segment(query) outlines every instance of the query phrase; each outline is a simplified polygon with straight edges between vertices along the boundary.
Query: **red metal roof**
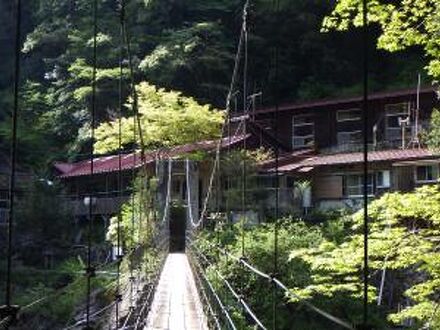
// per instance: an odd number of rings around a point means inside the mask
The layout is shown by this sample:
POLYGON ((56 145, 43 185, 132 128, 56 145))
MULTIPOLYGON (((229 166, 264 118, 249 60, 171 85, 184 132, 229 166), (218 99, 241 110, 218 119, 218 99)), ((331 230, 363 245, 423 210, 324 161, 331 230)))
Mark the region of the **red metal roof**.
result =
MULTIPOLYGON (((301 171, 302 168, 311 167, 345 165, 363 163, 363 152, 357 152, 355 153, 346 153, 327 155, 318 155, 306 158, 302 160, 283 165, 279 167, 279 172, 284 172, 301 171)), ((419 160, 436 158, 440 158, 440 154, 439 154, 427 149, 404 149, 406 150, 398 149, 394 150, 372 151, 368 153, 368 162, 391 162, 400 161, 419 160)), ((274 171, 273 168, 268 171, 274 171)))
MULTIPOLYGON (((278 107, 278 111, 300 110, 302 109, 317 108, 341 104, 353 103, 362 101, 362 96, 357 96, 355 97, 349 97, 336 99, 334 98, 328 99, 314 100, 296 103, 289 103, 283 104, 278 107)), ((369 101, 378 100, 388 98, 392 98, 408 96, 415 96, 417 92, 416 89, 408 89, 404 90, 385 92, 373 93, 369 95, 369 101)), ((256 113, 269 113, 274 112, 277 108, 271 107, 258 109, 257 108, 256 113)), ((432 94, 434 98, 434 92, 432 88, 423 88, 421 91, 422 94, 432 94)))
MULTIPOLYGON (((215 149, 218 141, 214 140, 207 140, 168 149, 157 150, 145 153, 145 158, 143 163, 139 152, 121 155, 121 170, 129 170, 153 163, 156 159, 173 158, 197 151, 211 151, 215 149)), ((85 160, 74 163, 55 162, 54 167, 60 173, 58 177, 63 179, 73 177, 86 176, 91 174, 91 160, 85 160)), ((119 155, 110 155, 112 156, 97 157, 93 160, 94 174, 99 174, 119 171, 119 155)), ((238 135, 222 139, 222 148, 229 147, 241 142, 250 137, 250 133, 246 135, 238 135)))

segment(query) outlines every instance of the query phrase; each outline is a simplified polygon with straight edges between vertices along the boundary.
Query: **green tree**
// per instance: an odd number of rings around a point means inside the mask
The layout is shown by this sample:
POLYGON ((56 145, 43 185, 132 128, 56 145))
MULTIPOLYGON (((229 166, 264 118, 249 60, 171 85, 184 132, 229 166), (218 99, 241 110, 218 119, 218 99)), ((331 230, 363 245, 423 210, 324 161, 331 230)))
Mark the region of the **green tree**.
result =
MULTIPOLYGON (((148 149, 178 145, 209 139, 219 138, 220 134, 220 127, 223 121, 223 113, 212 109, 207 105, 200 105, 193 98, 185 97, 181 93, 157 88, 145 82, 137 86, 139 101, 139 113, 145 146, 148 149)), ((113 151, 118 149, 118 142, 119 134, 118 121, 115 120, 110 122, 101 124, 96 131, 96 135, 97 141, 95 145, 97 152, 103 153, 113 151)), ((139 141, 134 141, 134 134, 133 134, 135 122, 133 116, 122 119, 122 143, 127 146, 136 142, 139 146, 139 141)))
POLYGON ((42 267, 42 258, 45 252, 53 253, 56 260, 62 260, 66 258, 66 252, 70 249, 73 242, 73 232, 72 227, 74 224, 70 210, 66 206, 62 207, 53 207, 53 205, 61 205, 61 201, 59 195, 62 191, 61 187, 43 179, 25 185, 26 191, 20 198, 17 203, 17 213, 16 218, 18 238, 17 239, 17 251, 20 258, 28 264, 33 266, 42 267))
MULTIPOLYGON (((387 275, 384 290, 393 290, 394 301, 387 301, 391 307, 406 301, 402 310, 392 308, 387 310, 388 320, 395 324, 400 324, 406 320, 415 320, 414 329, 426 328, 437 329, 440 325, 440 312, 438 314, 440 286, 440 256, 438 252, 438 239, 440 231, 440 190, 438 186, 424 186, 411 193, 390 193, 371 203, 369 207, 370 228, 369 241, 369 252, 371 276, 369 291, 369 302, 376 305, 379 297, 381 277, 386 271, 387 275)), ((294 250, 290 256, 292 260, 300 260, 308 264, 312 273, 310 284, 302 287, 296 286, 293 291, 300 299, 310 299, 314 297, 329 297, 333 299, 341 295, 346 295, 361 299, 362 285, 360 277, 363 265, 363 212, 359 211, 350 220, 344 241, 340 242, 328 237, 316 248, 294 250)), ((387 300, 382 294, 381 301, 387 300)))
POLYGON ((423 135, 423 139, 430 149, 437 151, 439 151, 440 149, 440 111, 436 109, 433 110, 431 117, 430 124, 430 128, 423 135))
MULTIPOLYGON (((368 1, 368 18, 369 22, 380 26, 381 33, 377 41, 377 48, 392 52, 400 51, 412 46, 418 46, 422 47, 427 57, 429 62, 426 68, 429 74, 434 77, 440 77, 440 3, 435 0, 419 0, 392 2, 381 0, 368 1)), ((323 31, 336 30, 345 31, 352 27, 358 27, 362 26, 362 0, 338 0, 332 13, 323 20, 323 31)))
MULTIPOLYGON (((237 325, 244 321, 247 326, 245 315, 240 315, 242 311, 240 306, 232 296, 215 272, 220 272, 224 278, 228 280, 235 289, 241 288, 241 294, 264 325, 269 326, 272 321, 272 287, 267 279, 262 278, 254 274, 234 260, 217 251, 214 247, 217 243, 226 248, 228 252, 238 257, 241 256, 242 241, 244 243, 246 260, 260 270, 268 274, 272 274, 274 270, 274 229, 273 224, 264 224, 257 226, 246 226, 243 231, 240 223, 233 226, 218 222, 215 232, 205 231, 199 234, 196 246, 213 261, 212 266, 206 265, 206 271, 210 280, 214 283, 217 292, 221 295, 222 301, 227 302, 237 325)), ((318 246, 322 239, 322 235, 318 227, 312 227, 301 221, 290 218, 286 218, 279 222, 278 241, 278 272, 277 277, 284 283, 290 283, 294 285, 302 285, 308 282, 309 272, 306 264, 289 260, 289 254, 292 249, 311 248, 318 246)), ((280 303, 277 308, 278 314, 278 328, 283 329, 329 329, 325 323, 321 324, 319 319, 317 320, 306 313, 298 313, 286 308, 280 303)), ((288 301, 279 291, 278 301, 288 301)), ((242 329, 254 329, 249 326, 242 329)))

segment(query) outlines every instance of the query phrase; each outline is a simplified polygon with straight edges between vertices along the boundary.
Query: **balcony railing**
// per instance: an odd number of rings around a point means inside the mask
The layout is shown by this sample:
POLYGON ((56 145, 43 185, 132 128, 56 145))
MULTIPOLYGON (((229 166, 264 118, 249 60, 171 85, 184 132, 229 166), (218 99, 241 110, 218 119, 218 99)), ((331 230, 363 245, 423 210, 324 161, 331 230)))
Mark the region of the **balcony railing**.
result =
MULTIPOLYGON (((318 151, 322 154, 328 154, 349 153, 362 152, 364 147, 362 143, 355 144, 347 144, 337 145, 330 147, 321 149, 318 151)), ((373 143, 368 144, 368 151, 378 151, 394 149, 402 149, 402 141, 398 140, 393 141, 382 142, 375 144, 371 144, 373 143)), ((409 140, 406 143, 408 146, 409 140)))
MULTIPOLYGON (((93 207, 92 212, 95 215, 112 215, 117 214, 120 210, 122 205, 127 201, 129 197, 125 196, 120 197, 96 197, 96 203, 93 207)), ((68 198, 64 198, 65 207, 72 212, 76 216, 85 216, 89 215, 89 207, 84 204, 84 197, 77 197, 69 196, 68 198)))

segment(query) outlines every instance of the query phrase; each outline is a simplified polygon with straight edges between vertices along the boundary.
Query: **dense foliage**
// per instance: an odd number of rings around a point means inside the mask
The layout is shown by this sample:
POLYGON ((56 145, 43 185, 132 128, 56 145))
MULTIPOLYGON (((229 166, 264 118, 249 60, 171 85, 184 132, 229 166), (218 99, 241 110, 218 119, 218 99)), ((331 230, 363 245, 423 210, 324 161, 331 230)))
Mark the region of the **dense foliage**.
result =
MULTIPOLYGON (((434 77, 440 77, 440 42, 438 37, 440 30, 440 5, 438 1, 434 0, 418 0, 394 2, 384 1, 368 1, 368 21, 378 25, 381 31, 377 43, 377 48, 392 52, 400 51, 412 46, 421 46, 429 59, 429 63, 426 68, 429 74, 434 77)), ((334 29, 341 31, 345 31, 353 26, 358 27, 362 26, 362 0, 338 0, 332 14, 325 18, 323 25, 323 30, 328 31, 334 29)))
MULTIPOLYGON (((20 153, 20 161, 42 170, 54 158, 77 157, 89 150, 90 86, 92 58, 92 2, 84 0, 75 1, 65 0, 57 1, 39 0, 25 3, 23 12, 22 69, 22 88, 19 147, 27 153, 20 153)), ((180 91, 182 95, 194 97, 197 102, 223 109, 231 75, 242 16, 241 8, 242 2, 238 0, 212 1, 131 0, 126 2, 127 31, 130 37, 136 83, 146 81, 161 88, 180 91)), ((361 41, 356 31, 345 33, 320 33, 322 19, 332 11, 331 3, 321 1, 281 1, 279 15, 268 14, 275 9, 270 0, 257 0, 252 2, 249 14, 249 71, 248 80, 249 92, 263 91, 263 103, 271 103, 273 99, 274 77, 273 47, 278 43, 279 53, 278 83, 281 99, 288 100, 346 95, 359 90, 361 67, 359 60, 361 41)), ((116 1, 99 1, 98 72, 98 123, 108 122, 116 117, 118 107, 119 49, 121 42, 116 1)), ((424 65, 418 51, 410 51, 396 57, 380 52, 374 54, 371 69, 372 88, 382 89, 413 85, 417 71, 424 65)), ((0 119, 9 117, 11 102, 11 86, 13 55, 13 4, 6 0, 0 0, 0 16, 4 29, 0 30, 0 46, 2 57, 0 83, 0 119)), ((0 128, 2 150, 9 146, 9 121, 2 119, 0 128)), ((129 94, 126 56, 124 56, 124 98, 129 94)), ((242 96, 238 93, 236 103, 240 109, 242 96)), ((130 117, 127 107, 123 116, 130 117)))
POLYGON ((71 229, 73 220, 69 206, 53 208, 53 204, 61 204, 61 200, 59 196, 62 192, 62 188, 50 182, 41 180, 33 182, 28 185, 26 193, 21 196, 17 202, 17 232, 21 233, 16 241, 15 248, 24 263, 32 266, 45 267, 43 256, 48 254, 59 260, 69 254, 71 246, 74 240, 74 233, 71 229))
POLYGON ((434 109, 432 113, 430 123, 430 127, 428 131, 423 132, 422 137, 430 149, 437 151, 440 150, 440 112, 438 109, 434 109))
MULTIPOLYGON (((414 329, 437 329, 440 325, 439 312, 440 276, 438 239, 440 234, 440 189, 436 186, 424 186, 411 193, 389 193, 369 205, 369 214, 371 222, 369 240, 371 279, 370 277, 369 299, 372 316, 370 321, 378 328, 384 329, 404 324, 414 329)), ((361 323, 362 307, 362 285, 361 278, 363 263, 362 211, 352 215, 340 215, 321 224, 313 225, 292 219, 282 220, 279 232, 279 277, 292 291, 296 298, 291 300, 290 310, 300 308, 303 301, 308 301, 337 316, 356 324, 361 323)), ((271 321, 271 300, 261 300, 260 296, 270 296, 271 289, 264 280, 246 271, 236 262, 212 249, 213 242, 218 242, 236 256, 240 256, 243 242, 246 260, 268 274, 273 272, 274 240, 273 225, 243 228, 239 225, 222 228, 217 225, 217 232, 206 233, 197 244, 213 261, 212 269, 208 268, 208 272, 220 291, 224 292, 214 270, 218 270, 238 288, 242 288, 251 305, 268 325, 271 321)), ((294 324, 297 329, 309 329, 312 323, 314 329, 327 329, 329 325, 322 319, 304 310, 293 318, 289 313, 280 308, 279 318, 283 324, 294 324)))
POLYGON ((111 218, 110 225, 107 230, 106 238, 114 247, 118 246, 118 229, 120 234, 119 238, 121 246, 122 252, 126 252, 131 250, 140 245, 149 245, 156 233, 157 227, 155 223, 156 217, 156 211, 152 203, 157 187, 157 183, 155 179, 147 179, 143 176, 138 176, 133 185, 134 191, 132 195, 123 205, 119 214, 111 218))
MULTIPOLYGON (((81 158, 95 141, 96 152, 107 153, 118 148, 117 119, 120 101, 126 104, 123 108, 123 144, 128 150, 140 141, 134 141, 134 120, 131 107, 127 50, 120 35, 117 1, 99 0, 97 84, 97 141, 90 140, 90 121, 93 33, 92 0, 36 0, 24 2, 18 147, 19 162, 30 166, 38 172, 47 172, 52 159, 81 158), (124 52, 122 78, 122 101, 118 95, 120 49, 124 52)), ((169 146, 218 136, 223 114, 214 110, 223 108, 232 73, 237 41, 242 19, 241 0, 129 0, 126 9, 127 26, 134 65, 134 81, 139 94, 140 118, 147 148, 169 146)), ((360 91, 361 75, 360 0, 340 0, 335 3, 315 0, 280 1, 280 12, 274 15, 273 0, 254 0, 249 11, 249 49, 248 92, 263 92, 263 104, 272 104, 277 93, 282 102, 350 95, 360 91), (278 63, 275 69, 274 46, 278 46, 278 63)), ((372 204, 372 265, 374 273, 371 284, 370 299, 372 305, 377 301, 379 276, 386 270, 385 291, 396 282, 393 299, 408 302, 403 310, 396 309, 395 300, 383 299, 388 305, 373 310, 377 327, 385 327, 387 323, 399 324, 408 319, 415 320, 414 327, 436 327, 440 321, 434 316, 439 298, 438 221, 440 194, 436 187, 419 189, 415 194, 391 194, 372 204)), ((280 314, 281 327, 328 329, 331 325, 302 309, 300 301, 309 300, 323 308, 356 323, 360 314, 359 285, 361 235, 359 217, 339 217, 323 225, 313 225, 288 219, 280 224, 280 277, 299 297, 280 314), (296 311, 294 320, 290 319, 292 308, 296 311)), ((17 224, 19 232, 18 253, 24 263, 15 269, 17 302, 24 305, 47 293, 55 303, 47 308, 37 307, 28 328, 34 328, 40 317, 50 321, 42 326, 56 328, 70 324, 75 315, 82 314, 84 251, 66 251, 74 242, 81 242, 85 235, 81 227, 73 230, 71 220, 64 211, 52 206, 60 202, 54 196, 62 192, 40 180, 30 188, 29 198, 21 198, 17 224), (73 257, 47 271, 40 256, 46 253, 73 257)), ((373 36, 377 37, 379 49, 371 52, 371 88, 377 90, 405 87, 415 84, 416 73, 426 65, 424 55, 428 56, 427 72, 434 77, 440 76, 438 1, 424 0, 393 2, 376 0, 370 3, 373 36), (398 57, 388 52, 402 51, 398 57)), ((149 246, 154 232, 155 207, 145 202, 154 190, 154 181, 147 188, 137 181, 133 202, 125 204, 119 217, 122 224, 122 247, 128 257, 122 267, 127 282, 130 261, 136 261, 144 273, 151 273, 156 266, 157 251, 145 248, 144 253, 129 253, 139 246, 149 246)), ((0 0, 0 138, 0 152, 8 152, 10 143, 11 84, 13 77, 14 1, 0 0)), ((207 240, 220 240, 235 254, 240 254, 242 233, 248 259, 266 272, 271 272, 273 240, 272 226, 268 224, 257 228, 225 227, 207 235, 207 240)), ((216 254, 202 242, 202 247, 231 281, 238 285, 251 297, 252 306, 270 323, 270 300, 261 302, 261 295, 270 295, 270 286, 253 276, 241 274, 241 268, 216 254)), ((107 302, 114 292, 114 285, 109 279, 98 277, 93 285, 100 302, 107 302)), ((227 195, 232 209, 241 207, 240 182, 236 179, 227 195)), ((240 70, 234 107, 240 109, 243 105, 243 70, 240 70)), ((237 154, 228 160, 235 174, 241 170, 243 155, 237 154)), ((115 245, 118 216, 112 220, 106 238, 115 245)), ((434 131, 428 137, 433 145, 438 143, 439 134, 434 131)), ((440 126, 440 115, 434 112, 433 127, 440 126)), ((216 285, 220 285, 212 269, 207 269, 216 285)), ((235 307, 235 317, 243 323, 239 308, 235 307)), ((248 194, 251 199, 263 201, 265 197, 248 194)), ((258 187, 258 183, 250 180, 249 187, 258 187)), ((250 174, 255 169, 244 167, 250 174)), ((260 155, 245 155, 251 159, 260 155)))
MULTIPOLYGON (((121 122, 122 142, 124 146, 136 144, 140 145, 139 137, 142 135, 145 148, 150 149, 180 145, 193 142, 218 138, 221 131, 220 127, 223 121, 223 116, 221 112, 213 110, 208 106, 199 105, 194 99, 182 96, 179 92, 167 92, 143 82, 137 88, 139 103, 139 111, 141 135, 138 131, 138 123, 134 116, 123 118, 121 122), (133 140, 136 133, 136 141, 133 140)), ((97 153, 105 153, 119 149, 119 120, 110 122, 104 123, 99 126, 96 132, 97 141, 95 146, 97 153)))

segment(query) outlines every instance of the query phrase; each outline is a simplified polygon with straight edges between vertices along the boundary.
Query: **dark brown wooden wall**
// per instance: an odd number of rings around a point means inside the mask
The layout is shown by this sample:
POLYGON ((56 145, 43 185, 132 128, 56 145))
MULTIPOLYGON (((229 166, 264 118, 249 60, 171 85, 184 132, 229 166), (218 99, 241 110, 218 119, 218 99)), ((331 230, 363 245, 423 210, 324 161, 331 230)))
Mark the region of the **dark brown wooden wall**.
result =
MULTIPOLYGON (((336 114, 338 110, 350 109, 357 108, 362 109, 362 102, 357 101, 347 102, 343 100, 339 103, 332 103, 331 105, 311 107, 305 104, 304 108, 296 106, 292 109, 283 109, 279 111, 277 128, 278 130, 278 138, 286 144, 292 146, 292 118, 294 115, 311 114, 315 117, 315 148, 318 150, 331 147, 337 145, 337 121, 336 114)), ((409 95, 385 97, 378 99, 371 100, 369 103, 369 118, 368 122, 369 132, 369 143, 373 142, 372 128, 385 113, 385 105, 407 102, 412 102, 415 106, 416 98, 416 94, 407 94, 409 95)), ((439 105, 438 101, 434 98, 434 93, 425 92, 421 96, 421 107, 420 120, 428 120, 434 107, 439 105)), ((274 116, 272 112, 257 112, 256 121, 267 123, 273 122, 274 116)), ((344 128, 351 128, 362 129, 362 121, 354 125, 349 123, 344 123, 344 128)), ((384 119, 379 126, 379 130, 384 130, 384 119)))

